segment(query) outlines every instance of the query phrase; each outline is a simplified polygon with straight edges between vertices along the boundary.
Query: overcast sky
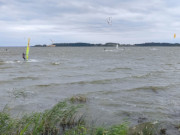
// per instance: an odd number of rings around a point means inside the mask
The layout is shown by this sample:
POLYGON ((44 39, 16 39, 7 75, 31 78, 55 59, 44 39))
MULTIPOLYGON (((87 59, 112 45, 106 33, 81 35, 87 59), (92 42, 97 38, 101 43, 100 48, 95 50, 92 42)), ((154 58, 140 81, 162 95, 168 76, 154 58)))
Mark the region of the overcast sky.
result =
POLYGON ((52 44, 51 39, 54 43, 67 42, 77 42, 100 43, 113 42, 131 44, 149 42, 166 42, 175 43, 180 41, 180 0, 0 0, 0 46, 26 46, 28 37, 31 37, 31 45, 40 44, 52 44), (111 23, 106 20, 110 17, 111 23), (176 38, 172 37, 176 32, 176 38))

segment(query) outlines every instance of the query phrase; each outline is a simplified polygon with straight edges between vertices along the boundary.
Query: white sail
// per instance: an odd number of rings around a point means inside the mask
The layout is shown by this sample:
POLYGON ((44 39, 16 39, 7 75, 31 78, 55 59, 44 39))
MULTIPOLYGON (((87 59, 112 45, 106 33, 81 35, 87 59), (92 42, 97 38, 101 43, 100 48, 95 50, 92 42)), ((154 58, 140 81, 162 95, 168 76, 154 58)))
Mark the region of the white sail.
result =
POLYGON ((119 49, 119 45, 116 45, 116 49, 119 49))

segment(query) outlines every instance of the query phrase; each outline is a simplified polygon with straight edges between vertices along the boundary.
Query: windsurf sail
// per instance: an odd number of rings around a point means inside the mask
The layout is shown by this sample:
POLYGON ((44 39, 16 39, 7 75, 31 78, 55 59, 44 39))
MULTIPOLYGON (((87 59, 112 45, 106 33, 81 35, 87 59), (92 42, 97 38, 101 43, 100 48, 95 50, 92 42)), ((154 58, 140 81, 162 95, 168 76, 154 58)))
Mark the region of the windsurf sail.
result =
POLYGON ((176 34, 174 34, 174 38, 176 38, 176 34))
POLYGON ((29 56, 29 49, 30 39, 29 37, 28 42, 26 52, 26 60, 28 60, 29 56))
POLYGON ((119 45, 116 45, 116 49, 119 49, 119 45))

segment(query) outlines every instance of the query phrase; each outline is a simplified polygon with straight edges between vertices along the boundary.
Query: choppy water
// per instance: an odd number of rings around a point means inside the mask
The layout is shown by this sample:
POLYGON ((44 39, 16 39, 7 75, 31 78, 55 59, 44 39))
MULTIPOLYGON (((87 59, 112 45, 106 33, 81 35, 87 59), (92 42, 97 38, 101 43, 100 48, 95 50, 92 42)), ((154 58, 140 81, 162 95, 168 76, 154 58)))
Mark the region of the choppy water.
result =
POLYGON ((144 118, 151 122, 155 120, 172 123, 180 123, 180 99, 180 48, 176 47, 128 47, 116 49, 107 47, 105 51, 103 47, 82 47, 36 48, 30 47, 30 59, 28 62, 24 62, 21 56, 23 51, 25 53, 25 48, 19 47, 17 48, 8 48, 7 52, 4 48, 0 48, 0 110, 2 110, 7 103, 11 112, 14 114, 45 110, 51 107, 59 101, 77 94, 85 94, 89 99, 87 112, 89 112, 98 121, 109 124, 116 123, 125 118, 132 123, 138 123, 139 119, 144 118))

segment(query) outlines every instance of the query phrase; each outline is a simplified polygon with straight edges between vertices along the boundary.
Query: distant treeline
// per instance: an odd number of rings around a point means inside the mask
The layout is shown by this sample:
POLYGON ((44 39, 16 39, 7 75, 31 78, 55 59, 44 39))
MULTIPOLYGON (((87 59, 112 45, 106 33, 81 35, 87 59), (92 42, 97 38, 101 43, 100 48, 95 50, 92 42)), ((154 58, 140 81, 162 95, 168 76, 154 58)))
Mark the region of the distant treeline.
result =
POLYGON ((153 43, 145 43, 139 44, 135 44, 135 46, 180 46, 180 44, 178 43, 173 43, 175 44, 169 43, 155 43, 151 42, 153 43))
POLYGON ((119 45, 121 44, 115 43, 110 43, 102 44, 98 44, 84 43, 54 43, 50 45, 44 45, 46 44, 42 45, 36 45, 33 47, 80 47, 84 46, 87 47, 85 46, 89 47, 87 46, 91 47, 96 46, 101 46, 99 47, 103 46, 101 47, 110 46, 114 46, 118 44, 119 45))
POLYGON ((87 47, 92 47, 96 46, 101 47, 112 47, 117 45, 122 46, 180 46, 180 44, 178 43, 173 43, 175 44, 169 43, 157 43, 151 42, 153 43, 149 43, 135 44, 133 45, 127 44, 111 43, 99 44, 83 43, 54 43, 51 45, 44 45, 46 44, 40 45, 34 45, 34 47, 84 47, 82 46, 87 47))
POLYGON ((79 47, 84 46, 99 46, 99 44, 95 44, 85 43, 56 43, 52 44, 57 46, 55 47, 60 47, 73 46, 81 46, 79 47))

